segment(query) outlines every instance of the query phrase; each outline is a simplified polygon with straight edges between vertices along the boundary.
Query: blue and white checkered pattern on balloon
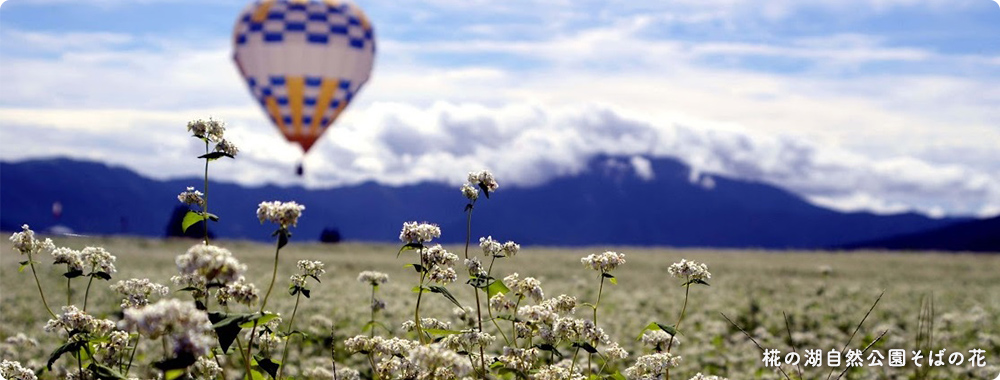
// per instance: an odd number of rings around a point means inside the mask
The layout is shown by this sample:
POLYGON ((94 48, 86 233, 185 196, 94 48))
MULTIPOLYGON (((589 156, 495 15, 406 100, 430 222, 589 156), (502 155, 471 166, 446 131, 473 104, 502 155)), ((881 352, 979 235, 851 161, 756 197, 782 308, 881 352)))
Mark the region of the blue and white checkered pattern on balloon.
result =
POLYGON ((268 43, 280 43, 292 40, 302 40, 309 43, 317 44, 344 43, 348 46, 358 49, 374 49, 373 33, 370 27, 366 29, 362 22, 350 10, 350 6, 343 4, 336 6, 320 2, 298 3, 275 2, 269 7, 267 15, 261 22, 255 22, 250 13, 245 13, 240 20, 235 38, 237 45, 243 45, 253 38, 268 43))

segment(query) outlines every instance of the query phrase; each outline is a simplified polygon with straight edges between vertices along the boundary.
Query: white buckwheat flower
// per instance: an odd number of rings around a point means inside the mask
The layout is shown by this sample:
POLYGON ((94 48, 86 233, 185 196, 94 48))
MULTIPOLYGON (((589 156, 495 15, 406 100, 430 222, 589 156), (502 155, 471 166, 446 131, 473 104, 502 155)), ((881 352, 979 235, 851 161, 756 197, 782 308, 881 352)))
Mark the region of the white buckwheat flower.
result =
POLYGON ((470 172, 468 175, 468 181, 471 185, 484 187, 491 193, 496 191, 499 186, 493 176, 488 170, 483 170, 478 172, 470 172))
POLYGON ((721 377, 714 375, 704 375, 699 372, 695 376, 688 380, 728 380, 728 378, 721 377))
POLYGON ((662 330, 650 330, 643 333, 641 340, 643 343, 658 351, 662 350, 669 345, 671 340, 673 340, 673 346, 679 346, 681 341, 677 338, 662 330))
POLYGON ((53 250, 51 253, 54 259, 54 264, 67 264, 67 272, 76 271, 82 272, 84 265, 81 252, 64 247, 60 247, 53 250))
POLYGON ((95 273, 102 272, 107 274, 111 274, 117 272, 114 263, 117 258, 101 247, 86 247, 81 252, 81 258, 84 263, 84 271, 88 273, 95 273))
POLYGON ((515 306, 514 302, 507 299, 504 293, 497 292, 494 296, 489 299, 489 307, 493 310, 499 312, 512 310, 515 306))
POLYGON ((645 355, 639 357, 634 365, 625 369, 622 373, 627 379, 640 379, 655 378, 666 371, 667 369, 676 367, 679 363, 681 358, 678 356, 674 356, 669 353, 664 352, 645 355))
POLYGON ((503 282, 511 291, 515 296, 522 297, 530 297, 536 302, 541 302, 544 296, 543 290, 540 285, 540 281, 532 277, 527 277, 521 280, 516 272, 504 278, 503 282))
POLYGON ((514 257, 518 253, 520 249, 520 245, 512 241, 508 241, 503 244, 503 253, 505 257, 514 257))
POLYGON ((239 151, 238 147, 230 141, 225 139, 220 140, 215 147, 215 152, 220 152, 230 157, 235 158, 239 151))
POLYGON ((216 296, 217 301, 222 305, 227 305, 233 302, 247 306, 251 306, 256 303, 259 298, 258 291, 255 285, 251 283, 247 283, 245 277, 241 276, 236 281, 221 288, 217 291, 216 296))
POLYGON ((471 201, 477 200, 479 195, 479 190, 469 184, 464 184, 461 189, 462 194, 471 201))
POLYGON ((464 260, 464 263, 466 266, 471 277, 483 278, 487 277, 487 273, 481 261, 476 257, 471 257, 473 258, 464 260))
POLYGON ((188 123, 187 128, 195 137, 206 139, 212 142, 222 142, 225 129, 224 123, 213 119, 205 120, 198 119, 188 123))
POLYGON ((234 282, 240 278, 248 267, 236 259, 229 250, 212 245, 196 244, 189 249, 185 254, 177 256, 175 262, 181 275, 190 275, 204 279, 206 284, 215 283, 225 285, 234 282))
POLYGON ((73 305, 62 307, 63 313, 55 319, 50 319, 44 327, 44 331, 64 333, 68 331, 74 331, 81 334, 74 335, 73 339, 87 339, 81 336, 87 334, 102 336, 114 330, 116 324, 109 320, 95 318, 73 305))
POLYGON ((711 278, 711 274, 708 270, 707 265, 703 263, 699 263, 682 259, 680 262, 672 264, 668 269, 668 273, 677 278, 696 280, 705 280, 711 278))
POLYGON ((0 378, 12 380, 37 380, 37 377, 31 369, 22 367, 20 363, 16 361, 3 360, 0 364, 0 378))
POLYGON ((26 223, 22 227, 23 231, 12 234, 9 239, 12 243, 13 249, 23 254, 33 253, 49 252, 55 249, 55 246, 51 239, 45 239, 44 241, 40 241, 35 238, 35 234, 26 223))
POLYGON ((522 372, 526 372, 532 368, 538 357, 539 349, 534 347, 526 349, 514 348, 504 346, 503 351, 503 355, 497 358, 497 361, 501 362, 504 367, 522 372))
POLYGON ((588 266, 595 270, 605 273, 610 272, 620 265, 625 263, 624 255, 625 254, 611 251, 607 251, 600 254, 591 254, 581 259, 581 262, 586 266, 588 266))
POLYGON ((149 296, 154 293, 165 297, 169 291, 168 287, 158 284, 152 282, 148 279, 137 279, 133 278, 125 281, 119 281, 115 284, 111 286, 112 290, 125 296, 120 305, 121 308, 136 308, 146 306, 149 302, 149 296))
POLYGON ((605 350, 605 355, 613 360, 623 360, 628 357, 628 352, 620 346, 617 342, 612 342, 605 350))
POLYGON ((482 249, 485 256, 490 257, 496 257, 501 255, 503 248, 502 244, 492 239, 492 235, 487 237, 480 237, 480 246, 482 249))
MULTIPOLYGON (((421 318, 421 329, 435 329, 446 330, 450 329, 450 323, 445 321, 441 321, 437 319, 433 318, 421 318)), ((409 320, 402 322, 401 327, 404 331, 410 332, 415 330, 416 326, 413 320, 409 320)))
POLYGON ((197 309, 193 303, 185 302, 175 299, 168 299, 137 309, 125 309, 124 318, 118 325, 127 330, 134 330, 153 339, 157 339, 163 336, 167 336, 172 344, 174 355, 180 355, 186 353, 196 357, 206 355, 215 343, 214 332, 206 313, 197 309))
POLYGON ((437 225, 426 223, 420 223, 413 221, 409 222, 405 222, 400 233, 399 238, 404 244, 411 244, 418 243, 420 244, 427 243, 441 236, 441 230, 437 225))
POLYGON ((177 198, 182 203, 188 205, 196 205, 203 208, 205 207, 205 203, 204 194, 193 187, 187 187, 185 191, 180 193, 177 198))
POLYGON ((359 273, 357 280, 363 283, 367 283, 374 286, 387 283, 389 280, 389 276, 385 273, 374 271, 364 271, 359 273))
POLYGON ((261 223, 268 221, 277 224, 284 229, 292 226, 296 226, 299 218, 306 206, 300 205, 293 201, 287 202, 274 201, 272 202, 260 202, 257 212, 258 219, 261 223))
POLYGON ((297 267, 301 270, 303 275, 306 276, 317 278, 326 272, 324 269, 324 263, 317 261, 303 260, 297 261, 297 267))

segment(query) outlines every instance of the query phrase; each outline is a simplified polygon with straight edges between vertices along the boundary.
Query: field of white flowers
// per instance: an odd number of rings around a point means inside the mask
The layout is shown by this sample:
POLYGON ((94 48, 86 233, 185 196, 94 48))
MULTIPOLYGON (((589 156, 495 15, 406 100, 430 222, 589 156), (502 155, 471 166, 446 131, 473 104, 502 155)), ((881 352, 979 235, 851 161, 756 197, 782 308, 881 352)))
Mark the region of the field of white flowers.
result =
MULTIPOLYGON (((519 380, 756 379, 995 379, 1000 370, 1000 256, 920 253, 853 252, 849 253, 683 250, 624 247, 557 248, 522 247, 501 237, 469 236, 468 245, 442 246, 434 242, 442 232, 432 223, 400 221, 400 244, 322 244, 296 242, 295 223, 308 206, 276 201, 262 202, 256 212, 261 222, 275 225, 274 244, 228 241, 36 236, 27 226, 0 242, 0 376, 9 379, 339 379, 408 380, 497 379, 519 380)), ((209 211, 209 162, 237 155, 238 149, 223 138, 224 129, 216 122, 195 121, 188 130, 205 142, 205 193, 190 187, 177 198, 192 207, 183 224, 219 222, 209 211)), ((455 199, 468 202, 465 212, 471 225, 476 203, 487 201, 499 186, 490 173, 473 171, 455 199)))

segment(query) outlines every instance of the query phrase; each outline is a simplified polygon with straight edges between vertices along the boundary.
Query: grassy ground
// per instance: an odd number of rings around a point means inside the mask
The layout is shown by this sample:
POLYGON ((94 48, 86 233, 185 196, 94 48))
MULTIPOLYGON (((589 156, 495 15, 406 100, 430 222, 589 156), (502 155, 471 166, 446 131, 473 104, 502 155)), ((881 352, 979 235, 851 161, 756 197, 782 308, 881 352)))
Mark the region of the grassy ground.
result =
MULTIPOLYGON (((931 348, 965 352, 975 348, 986 350, 987 369, 948 364, 923 375, 927 368, 866 367, 850 371, 847 377, 858 379, 976 378, 993 379, 1000 370, 1000 255, 862 252, 850 253, 691 250, 603 247, 575 249, 524 247, 518 256, 507 262, 499 262, 493 273, 515 273, 540 279, 547 298, 569 293, 583 302, 595 302, 600 279, 597 273, 581 265, 580 257, 610 249, 626 253, 627 263, 615 271, 619 284, 605 286, 600 305, 601 326, 635 357, 649 351, 634 340, 651 321, 675 324, 684 298, 684 288, 667 274, 666 267, 682 258, 707 263, 712 274, 709 287, 692 287, 687 316, 681 326, 681 345, 672 351, 684 358, 675 378, 688 379, 697 372, 720 374, 733 378, 779 378, 778 374, 762 365, 760 351, 737 329, 721 317, 723 312, 747 330, 763 347, 804 354, 804 349, 842 349, 879 294, 885 294, 848 347, 861 349, 884 330, 888 332, 874 347, 883 353, 892 348, 918 350, 917 331, 931 326, 918 320, 923 306, 933 305, 933 332, 931 348)), ((358 334, 368 318, 369 287, 356 281, 358 272, 372 269, 390 274, 391 281, 379 290, 389 309, 379 318, 401 335, 399 324, 412 316, 417 274, 403 264, 414 262, 412 251, 396 257, 397 245, 347 243, 336 245, 300 244, 294 242, 282 250, 274 296, 267 307, 288 317, 295 299, 286 292, 297 259, 322 260, 328 267, 321 284, 312 285, 313 295, 301 305, 296 328, 318 335, 329 335, 331 328, 339 340, 358 334)), ((19 273, 17 262, 23 260, 4 238, 0 245, 0 341, 22 332, 40 341, 36 348, 6 346, 0 351, 5 359, 18 359, 37 368, 60 342, 41 330, 48 318, 29 270, 19 273)), ((109 283, 140 276, 172 287, 168 278, 177 273, 173 258, 187 250, 195 241, 127 238, 55 238, 56 245, 80 249, 88 245, 103 246, 116 256, 118 271, 111 282, 94 282, 90 295, 88 312, 114 319, 120 299, 110 292, 109 283)), ((247 242, 218 241, 251 267, 247 279, 264 289, 270 280, 274 246, 247 242)), ((38 272, 49 303, 55 311, 67 302, 66 281, 48 257, 41 257, 38 272)), ((421 315, 450 320, 453 305, 438 295, 430 295, 421 308, 421 315)), ((321 362, 317 348, 295 351, 293 362, 304 368, 321 362)), ((472 290, 459 282, 448 286, 463 305, 474 305, 472 290)), ((86 279, 75 279, 69 302, 82 305, 86 279)), ((829 370, 805 368, 805 378, 825 378, 829 370)), ((350 365, 366 374, 362 358, 344 358, 350 365)), ((463 247, 451 246, 449 250, 463 257, 463 247)), ((588 317, 592 311, 580 309, 578 317, 588 317)), ((173 293, 169 297, 188 298, 186 293, 173 293)), ((785 367, 794 377, 797 369, 785 367)), ((481 253, 476 245, 469 254, 481 253)))

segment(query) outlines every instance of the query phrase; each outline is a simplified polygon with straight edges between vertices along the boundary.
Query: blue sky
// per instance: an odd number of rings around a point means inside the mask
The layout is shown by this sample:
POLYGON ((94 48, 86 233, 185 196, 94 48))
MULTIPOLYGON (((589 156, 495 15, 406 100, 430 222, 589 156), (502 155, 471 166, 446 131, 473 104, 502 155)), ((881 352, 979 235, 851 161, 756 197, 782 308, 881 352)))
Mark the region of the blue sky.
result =
POLYGON ((271 183, 331 186, 374 180, 393 185, 428 180, 458 183, 467 171, 490 167, 507 186, 528 186, 584 170, 587 158, 600 154, 679 158, 693 166, 692 184, 707 176, 724 175, 781 185, 816 203, 844 210, 918 211, 931 215, 1000 215, 1000 5, 990 0, 793 0, 561 1, 357 0, 375 24, 378 52, 371 80, 337 123, 306 157, 308 178, 289 176, 301 154, 296 146, 284 143, 250 97, 231 62, 230 32, 245 2, 214 0, 7 0, 0 7, 0 160, 17 160, 58 155, 101 160, 159 178, 198 175, 199 167, 192 157, 199 147, 182 129, 188 120, 212 116, 225 120, 242 153, 238 160, 218 165, 217 178, 251 184, 271 183))

